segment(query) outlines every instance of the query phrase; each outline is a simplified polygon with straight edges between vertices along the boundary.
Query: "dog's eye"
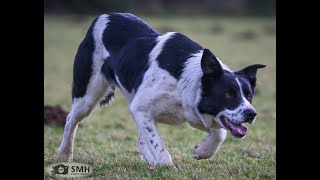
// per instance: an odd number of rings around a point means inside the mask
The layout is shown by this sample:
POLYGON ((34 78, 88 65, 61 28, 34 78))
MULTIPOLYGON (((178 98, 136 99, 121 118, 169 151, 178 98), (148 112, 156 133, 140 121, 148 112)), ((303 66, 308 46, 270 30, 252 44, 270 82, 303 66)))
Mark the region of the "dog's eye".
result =
POLYGON ((229 99, 232 97, 230 93, 226 93, 225 96, 228 100, 229 99))
POLYGON ((250 102, 252 99, 252 95, 250 93, 247 97, 247 98, 250 102))

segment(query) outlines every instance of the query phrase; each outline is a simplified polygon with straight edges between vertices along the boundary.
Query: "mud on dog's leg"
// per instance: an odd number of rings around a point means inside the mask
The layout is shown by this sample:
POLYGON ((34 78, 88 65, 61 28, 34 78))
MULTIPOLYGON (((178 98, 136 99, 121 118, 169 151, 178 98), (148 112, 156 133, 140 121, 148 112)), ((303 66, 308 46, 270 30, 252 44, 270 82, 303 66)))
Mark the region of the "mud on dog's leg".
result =
POLYGON ((193 156, 194 158, 199 160, 202 159, 207 159, 214 155, 218 150, 225 139, 227 134, 226 130, 222 128, 220 129, 211 129, 209 130, 209 134, 204 140, 203 138, 203 143, 200 144, 195 146, 193 150, 193 156))
POLYGON ((171 155, 169 153, 166 149, 162 139, 161 138, 157 128, 155 120, 152 118, 151 114, 140 109, 136 106, 130 106, 130 109, 137 126, 139 133, 139 137, 137 143, 137 145, 139 149, 141 154, 147 163, 152 166, 157 165, 162 165, 175 167, 172 161, 171 155))

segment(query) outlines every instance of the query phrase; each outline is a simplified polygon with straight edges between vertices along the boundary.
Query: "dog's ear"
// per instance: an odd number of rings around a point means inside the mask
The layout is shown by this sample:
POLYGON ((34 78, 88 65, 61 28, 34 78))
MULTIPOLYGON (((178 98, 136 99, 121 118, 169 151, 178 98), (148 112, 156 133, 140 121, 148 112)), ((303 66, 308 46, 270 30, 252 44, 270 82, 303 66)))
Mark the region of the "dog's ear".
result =
POLYGON ((255 65, 251 65, 240 70, 235 72, 235 74, 240 75, 248 79, 252 87, 254 88, 256 84, 256 77, 257 69, 266 67, 266 65, 258 64, 253 64, 255 65))
POLYGON ((223 71, 222 67, 221 67, 220 63, 216 57, 213 54, 210 50, 204 48, 203 53, 201 60, 201 66, 204 76, 207 76, 211 78, 218 78, 222 75, 223 71))

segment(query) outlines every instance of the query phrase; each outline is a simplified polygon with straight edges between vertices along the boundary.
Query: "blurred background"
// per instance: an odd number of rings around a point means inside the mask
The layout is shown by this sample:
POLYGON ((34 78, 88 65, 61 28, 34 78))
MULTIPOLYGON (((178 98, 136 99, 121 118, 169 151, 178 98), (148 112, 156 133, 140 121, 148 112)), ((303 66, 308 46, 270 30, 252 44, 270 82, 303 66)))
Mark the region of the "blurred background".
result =
MULTIPOLYGON (((45 108, 44 139, 44 164, 52 163, 56 157, 56 151, 60 144, 66 115, 71 110, 71 99, 72 69, 74 58, 78 48, 94 18, 100 14, 112 12, 129 12, 135 14, 155 29, 161 33, 176 31, 183 33, 191 39, 211 51, 233 70, 237 70, 246 66, 259 63, 267 65, 266 68, 258 70, 256 94, 252 102, 258 112, 257 121, 253 124, 248 126, 248 134, 244 140, 234 139, 229 135, 219 151, 217 156, 209 161, 195 161, 191 156, 194 145, 199 144, 206 135, 204 132, 192 130, 187 124, 177 127, 159 124, 158 128, 174 161, 178 167, 192 168, 197 167, 200 174, 198 178, 216 177, 223 179, 227 176, 232 176, 236 179, 275 179, 276 121, 276 0, 270 0, 111 0, 44 0, 44 104, 45 108), (213 172, 211 164, 215 164, 213 172)), ((83 121, 77 133, 75 145, 75 159, 81 162, 92 162, 96 168, 95 174, 103 174, 101 178, 118 176, 118 179, 126 179, 126 176, 142 175, 146 177, 160 178, 156 175, 144 170, 143 162, 135 145, 138 133, 124 98, 117 88, 115 101, 111 106, 94 109, 90 116, 83 121), (128 165, 126 173, 122 170, 128 165), (138 166, 143 168, 132 168, 138 166)), ((165 177, 193 177, 195 172, 179 171, 175 174, 168 173, 165 177)))
POLYGON ((62 13, 85 14, 92 14, 109 12, 114 11, 129 11, 135 13, 153 14, 156 13, 162 14, 163 13, 178 14, 182 13, 195 14, 227 15, 250 15, 275 16, 276 10, 276 0, 106 0, 44 0, 44 9, 45 13, 62 13))

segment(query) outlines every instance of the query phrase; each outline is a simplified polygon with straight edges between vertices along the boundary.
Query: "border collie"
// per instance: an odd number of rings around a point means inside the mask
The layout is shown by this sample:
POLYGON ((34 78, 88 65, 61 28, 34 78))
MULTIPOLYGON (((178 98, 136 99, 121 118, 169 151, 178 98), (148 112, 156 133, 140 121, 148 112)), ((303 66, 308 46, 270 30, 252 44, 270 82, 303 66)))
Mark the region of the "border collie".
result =
POLYGON ((118 86, 125 97, 131 113, 138 129, 139 135, 137 145, 142 156, 148 165, 165 165, 174 167, 171 157, 157 129, 157 122, 173 125, 178 125, 185 122, 189 123, 191 127, 207 132, 208 136, 201 143, 193 148, 193 157, 197 159, 207 159, 215 154, 226 137, 228 131, 234 138, 244 138, 247 132, 246 122, 251 123, 255 121, 257 113, 251 104, 256 83, 256 77, 257 69, 265 67, 265 65, 254 64, 237 71, 232 71, 224 64, 209 50, 201 46, 184 35, 177 32, 169 32, 162 35, 139 18, 129 13, 110 13, 98 16, 91 25, 76 54, 73 69, 72 100, 72 109, 67 117, 61 144, 58 150, 58 159, 64 161, 73 161, 73 148, 76 131, 81 120, 88 116, 99 101, 101 105, 107 104, 114 99, 115 86, 118 86))

